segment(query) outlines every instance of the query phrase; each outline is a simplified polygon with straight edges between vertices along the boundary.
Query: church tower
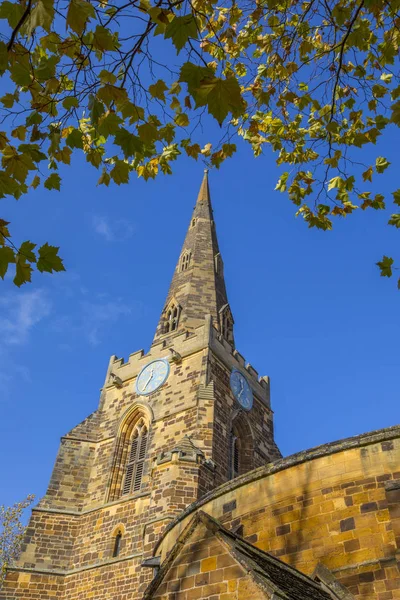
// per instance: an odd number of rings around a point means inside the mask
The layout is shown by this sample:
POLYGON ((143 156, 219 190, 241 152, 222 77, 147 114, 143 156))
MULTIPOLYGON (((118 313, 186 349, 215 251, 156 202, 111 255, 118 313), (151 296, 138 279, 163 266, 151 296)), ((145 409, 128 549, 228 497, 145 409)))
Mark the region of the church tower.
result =
POLYGON ((47 493, 33 510, 22 554, 17 565, 10 570, 0 594, 0 600, 140 600, 153 577, 154 549, 161 535, 178 514, 223 483, 281 457, 274 440, 268 377, 261 377, 235 347, 233 314, 227 298, 222 257, 219 250, 207 175, 206 171, 150 350, 133 352, 127 361, 111 356, 97 411, 63 437, 47 493))

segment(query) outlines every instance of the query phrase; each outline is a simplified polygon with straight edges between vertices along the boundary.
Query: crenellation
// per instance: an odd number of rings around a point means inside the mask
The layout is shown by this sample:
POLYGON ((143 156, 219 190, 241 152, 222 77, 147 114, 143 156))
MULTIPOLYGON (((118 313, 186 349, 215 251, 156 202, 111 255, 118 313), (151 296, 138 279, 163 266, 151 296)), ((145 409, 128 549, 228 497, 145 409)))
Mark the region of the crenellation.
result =
POLYGON ((256 379, 258 383, 260 382, 258 372, 254 369, 250 363, 247 363, 245 366, 246 371, 254 378, 256 379))
POLYGON ((243 356, 235 349, 233 352, 233 355, 237 361, 239 366, 243 368, 245 368, 245 360, 243 356))

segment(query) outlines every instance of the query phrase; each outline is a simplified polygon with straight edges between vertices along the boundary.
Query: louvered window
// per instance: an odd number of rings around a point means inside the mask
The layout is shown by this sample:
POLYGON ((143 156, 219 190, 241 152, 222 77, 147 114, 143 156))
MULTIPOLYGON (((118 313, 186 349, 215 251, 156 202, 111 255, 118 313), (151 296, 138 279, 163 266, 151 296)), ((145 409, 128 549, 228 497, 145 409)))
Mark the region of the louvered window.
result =
POLYGON ((240 468, 239 459, 239 444, 238 439, 232 432, 231 437, 231 477, 234 478, 239 475, 239 466, 240 468))
POLYGON ((140 422, 135 428, 133 434, 126 468, 122 494, 125 495, 134 492, 140 491, 144 467, 144 463, 146 456, 148 434, 147 429, 144 423, 140 422))
POLYGON ((179 311, 180 313, 179 307, 173 304, 169 309, 166 314, 166 319, 164 327, 164 333, 166 333, 174 331, 177 329, 179 318, 179 311))

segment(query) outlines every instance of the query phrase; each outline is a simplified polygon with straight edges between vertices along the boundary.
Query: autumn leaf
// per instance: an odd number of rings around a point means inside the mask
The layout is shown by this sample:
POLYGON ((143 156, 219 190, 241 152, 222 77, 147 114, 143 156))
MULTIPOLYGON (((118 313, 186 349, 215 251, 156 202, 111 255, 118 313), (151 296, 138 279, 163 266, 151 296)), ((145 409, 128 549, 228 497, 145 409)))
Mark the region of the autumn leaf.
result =
POLYGON ((189 38, 198 38, 198 26, 196 17, 192 13, 181 16, 177 16, 166 26, 164 37, 167 39, 171 38, 173 43, 175 45, 178 54, 187 42, 189 38))
POLYGON ((384 255, 382 261, 380 261, 376 263, 379 268, 381 272, 381 276, 386 277, 391 277, 392 275, 392 266, 394 261, 392 258, 385 256, 384 255))

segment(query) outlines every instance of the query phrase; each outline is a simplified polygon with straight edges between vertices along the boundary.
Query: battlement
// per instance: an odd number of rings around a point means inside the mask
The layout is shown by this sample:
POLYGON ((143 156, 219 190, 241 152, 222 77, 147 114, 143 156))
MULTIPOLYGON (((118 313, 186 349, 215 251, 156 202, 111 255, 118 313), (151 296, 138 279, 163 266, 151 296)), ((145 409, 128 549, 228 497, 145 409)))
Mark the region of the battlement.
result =
POLYGON ((220 358, 232 368, 237 368, 246 372, 256 396, 270 407, 270 382, 268 376, 260 376, 254 367, 230 344, 226 340, 213 325, 211 315, 207 315, 203 324, 190 331, 179 332, 174 336, 168 336, 168 340, 160 340, 153 344, 147 353, 142 349, 130 354, 127 360, 111 355, 103 389, 120 386, 137 376, 142 368, 150 361, 163 358, 173 362, 176 358, 177 352, 182 358, 210 346, 220 358))

